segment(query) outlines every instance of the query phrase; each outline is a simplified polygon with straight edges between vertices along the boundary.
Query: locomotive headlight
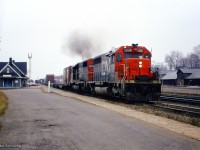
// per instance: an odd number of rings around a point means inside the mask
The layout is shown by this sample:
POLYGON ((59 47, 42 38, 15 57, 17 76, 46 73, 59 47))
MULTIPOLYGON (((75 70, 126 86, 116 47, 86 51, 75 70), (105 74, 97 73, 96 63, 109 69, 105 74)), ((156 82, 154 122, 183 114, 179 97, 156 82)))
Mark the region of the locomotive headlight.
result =
POLYGON ((140 63, 139 68, 142 68, 142 64, 141 65, 140 63))
POLYGON ((139 65, 142 65, 142 61, 139 61, 139 65))

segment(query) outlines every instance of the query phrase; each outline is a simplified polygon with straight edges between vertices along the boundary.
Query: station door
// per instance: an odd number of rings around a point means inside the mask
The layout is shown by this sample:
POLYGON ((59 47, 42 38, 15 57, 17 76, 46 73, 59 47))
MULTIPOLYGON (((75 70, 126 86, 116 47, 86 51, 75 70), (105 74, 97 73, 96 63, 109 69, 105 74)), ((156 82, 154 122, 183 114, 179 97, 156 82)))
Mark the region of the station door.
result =
POLYGON ((4 79, 4 87, 12 87, 12 79, 4 79))

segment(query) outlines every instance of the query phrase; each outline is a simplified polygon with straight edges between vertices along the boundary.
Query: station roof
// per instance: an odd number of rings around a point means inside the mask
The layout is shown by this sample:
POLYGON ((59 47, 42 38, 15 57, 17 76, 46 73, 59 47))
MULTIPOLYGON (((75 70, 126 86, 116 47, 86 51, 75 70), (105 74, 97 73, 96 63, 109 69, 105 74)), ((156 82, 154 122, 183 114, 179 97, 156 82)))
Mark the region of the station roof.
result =
POLYGON ((185 79, 200 79, 200 69, 196 69, 194 70, 193 70, 192 74, 185 79))
POLYGON ((179 71, 181 71, 183 73, 192 73, 190 74, 194 73, 199 72, 200 69, 179 69, 179 71))
POLYGON ((167 71, 166 75, 161 78, 161 80, 173 80, 177 79, 177 70, 172 70, 168 72, 167 71))
POLYGON ((159 73, 159 74, 164 75, 168 74, 167 73, 176 71, 177 73, 177 70, 161 70, 159 73))

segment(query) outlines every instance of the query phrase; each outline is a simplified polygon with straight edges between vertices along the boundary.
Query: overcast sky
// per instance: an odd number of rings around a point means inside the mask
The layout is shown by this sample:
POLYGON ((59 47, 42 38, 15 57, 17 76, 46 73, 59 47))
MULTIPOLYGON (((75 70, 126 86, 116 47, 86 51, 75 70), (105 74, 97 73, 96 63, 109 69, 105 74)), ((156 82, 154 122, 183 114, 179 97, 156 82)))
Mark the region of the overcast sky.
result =
POLYGON ((16 61, 28 61, 28 52, 32 52, 32 75, 33 79, 42 78, 47 74, 52 74, 59 75, 63 73, 63 68, 81 61, 83 57, 70 53, 70 48, 66 46, 74 33, 84 38, 90 39, 94 46, 92 57, 108 51, 113 47, 118 47, 124 45, 130 45, 133 43, 138 43, 148 49, 153 51, 153 56, 152 60, 158 62, 164 62, 165 55, 170 53, 170 51, 175 50, 182 51, 184 55, 192 51, 194 47, 200 44, 200 0, 0 0, 0 50, 0 61, 8 61, 10 56, 16 61))

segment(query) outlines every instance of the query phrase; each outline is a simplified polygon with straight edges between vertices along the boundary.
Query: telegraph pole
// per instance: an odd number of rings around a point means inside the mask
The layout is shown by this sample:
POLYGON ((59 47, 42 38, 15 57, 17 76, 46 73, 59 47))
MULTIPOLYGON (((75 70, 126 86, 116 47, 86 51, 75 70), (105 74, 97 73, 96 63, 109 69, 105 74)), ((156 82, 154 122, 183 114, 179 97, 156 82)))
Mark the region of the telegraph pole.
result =
POLYGON ((31 80, 31 63, 32 53, 28 53, 29 63, 29 80, 31 80))

